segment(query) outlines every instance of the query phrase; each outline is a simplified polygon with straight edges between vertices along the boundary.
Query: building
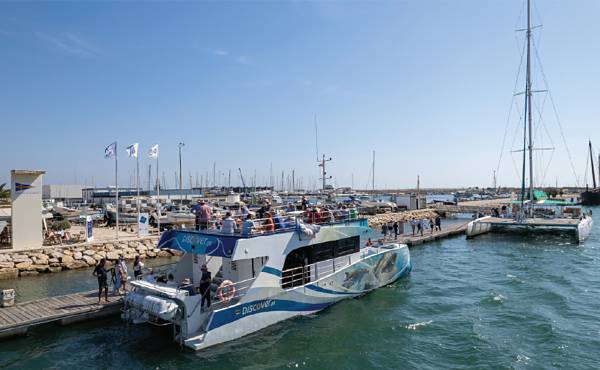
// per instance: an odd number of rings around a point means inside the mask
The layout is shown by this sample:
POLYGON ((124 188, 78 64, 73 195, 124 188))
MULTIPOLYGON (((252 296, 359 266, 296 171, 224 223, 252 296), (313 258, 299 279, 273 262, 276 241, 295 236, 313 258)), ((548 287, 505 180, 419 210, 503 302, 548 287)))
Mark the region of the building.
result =
POLYGON ((47 185, 43 185, 42 190, 42 198, 45 200, 51 200, 60 201, 66 204, 82 202, 83 200, 83 185, 65 185, 49 184, 47 185))

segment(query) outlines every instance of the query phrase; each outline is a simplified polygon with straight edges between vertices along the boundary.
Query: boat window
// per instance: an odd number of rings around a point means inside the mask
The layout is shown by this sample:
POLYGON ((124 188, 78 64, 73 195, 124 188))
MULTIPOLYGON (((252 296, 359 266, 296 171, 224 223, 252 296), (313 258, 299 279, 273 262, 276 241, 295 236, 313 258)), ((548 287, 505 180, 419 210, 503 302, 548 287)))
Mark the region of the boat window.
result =
POLYGON ((288 254, 284 263, 282 279, 282 287, 286 289, 308 283, 311 275, 310 271, 311 265, 318 262, 330 260, 334 258, 347 255, 360 251, 360 236, 355 236, 333 241, 315 244, 297 249, 288 254), (305 275, 303 278, 303 270, 305 275))

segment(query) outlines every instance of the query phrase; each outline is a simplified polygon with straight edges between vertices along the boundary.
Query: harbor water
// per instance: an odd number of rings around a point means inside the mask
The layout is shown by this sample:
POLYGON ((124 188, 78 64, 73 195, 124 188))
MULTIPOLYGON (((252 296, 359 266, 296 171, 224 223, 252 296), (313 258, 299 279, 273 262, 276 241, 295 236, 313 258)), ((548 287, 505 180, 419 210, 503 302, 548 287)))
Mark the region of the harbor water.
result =
MULTIPOLYGON (((538 236, 526 238, 504 234, 488 234, 469 240, 462 236, 411 248, 413 270, 409 277, 357 299, 343 301, 319 313, 286 321, 243 338, 196 353, 182 349, 171 341, 172 332, 169 327, 126 326, 116 318, 59 328, 48 326, 32 330, 28 337, 0 342, 0 368, 58 368, 249 369, 301 368, 314 369, 416 368, 421 369, 507 368, 520 369, 549 369, 553 368, 584 369, 597 368, 600 361, 600 220, 596 220, 593 232, 583 245, 558 236, 538 236)), ((94 282, 88 271, 78 279, 64 279, 62 292, 84 280, 94 282)), ((58 273, 45 279, 63 279, 58 273)))

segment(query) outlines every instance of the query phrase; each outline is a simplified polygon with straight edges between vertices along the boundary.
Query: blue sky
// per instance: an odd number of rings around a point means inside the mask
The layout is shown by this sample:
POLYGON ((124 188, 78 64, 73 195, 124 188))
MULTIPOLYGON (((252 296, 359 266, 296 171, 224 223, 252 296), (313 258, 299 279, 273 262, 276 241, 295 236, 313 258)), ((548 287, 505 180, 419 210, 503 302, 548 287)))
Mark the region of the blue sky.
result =
MULTIPOLYGON (((372 150, 376 150, 376 186, 381 187, 413 187, 419 173, 422 186, 489 186, 498 161, 520 58, 520 35, 513 30, 522 25, 523 1, 438 1, 306 2, 0 2, 0 124, 3 132, 0 180, 8 181, 10 168, 46 169, 46 183, 86 182, 104 185, 113 183, 114 163, 103 158, 104 147, 117 138, 120 148, 120 183, 128 186, 135 163, 125 158, 124 146, 139 140, 143 154, 154 143, 161 145, 161 169, 171 187, 177 166, 177 142, 185 141, 183 178, 210 175, 215 161, 219 173, 241 167, 249 180, 256 170, 258 183, 268 182, 270 164, 277 179, 293 170, 306 186, 319 176, 315 161, 314 114, 319 121, 319 150, 334 158, 329 171, 338 185, 365 187, 369 180, 372 150)), ((598 64, 600 37, 600 1, 540 1, 534 16, 545 25, 537 32, 539 51, 579 180, 583 182, 588 136, 600 147, 600 98, 598 64)), ((549 102, 544 109, 549 118, 541 132, 549 132, 557 149, 544 177, 546 184, 575 184, 574 176, 549 102)), ((519 118, 510 123, 498 183, 511 186, 520 183, 509 153, 519 118)), ((143 169, 150 162, 144 157, 140 161, 143 169)), ((233 184, 240 183, 233 171, 233 184)))

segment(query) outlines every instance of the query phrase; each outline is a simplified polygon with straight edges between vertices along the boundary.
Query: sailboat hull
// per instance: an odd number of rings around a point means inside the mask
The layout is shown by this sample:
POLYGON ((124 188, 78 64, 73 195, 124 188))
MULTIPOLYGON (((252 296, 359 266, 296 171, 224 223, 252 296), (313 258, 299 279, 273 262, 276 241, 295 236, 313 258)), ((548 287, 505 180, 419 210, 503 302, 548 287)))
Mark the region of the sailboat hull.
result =
POLYGON ((581 204, 587 206, 595 206, 600 205, 600 188, 595 189, 582 192, 580 196, 581 200, 581 204))

